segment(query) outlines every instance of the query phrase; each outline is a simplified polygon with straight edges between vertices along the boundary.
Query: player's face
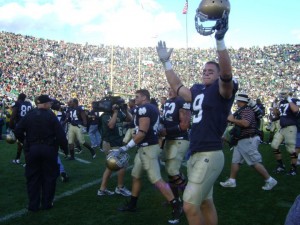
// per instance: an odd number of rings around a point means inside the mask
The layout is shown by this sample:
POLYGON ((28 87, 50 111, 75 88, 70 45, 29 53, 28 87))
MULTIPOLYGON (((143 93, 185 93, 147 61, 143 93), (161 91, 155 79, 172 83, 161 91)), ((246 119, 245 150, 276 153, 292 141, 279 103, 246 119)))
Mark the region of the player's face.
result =
POLYGON ((138 93, 135 95, 135 104, 138 106, 143 104, 143 101, 145 97, 138 93))
POLYGON ((205 64, 202 74, 202 80, 204 85, 209 85, 213 83, 213 82, 219 78, 219 72, 217 67, 215 66, 217 65, 211 64, 205 64))
POLYGON ((175 98, 176 96, 176 95, 175 91, 171 88, 168 89, 169 98, 175 98))

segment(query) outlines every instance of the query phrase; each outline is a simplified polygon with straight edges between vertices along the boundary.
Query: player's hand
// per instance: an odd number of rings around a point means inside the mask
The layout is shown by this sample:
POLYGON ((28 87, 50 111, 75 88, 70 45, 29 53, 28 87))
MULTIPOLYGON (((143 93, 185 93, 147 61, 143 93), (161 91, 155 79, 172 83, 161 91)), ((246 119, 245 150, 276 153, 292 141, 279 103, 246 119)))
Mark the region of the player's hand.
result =
POLYGON ((228 20, 229 16, 228 12, 224 11, 223 15, 221 19, 217 20, 217 22, 215 26, 216 32, 215 31, 215 36, 216 40, 220 40, 224 39, 224 37, 226 33, 228 30, 228 20))
POLYGON ((173 48, 167 49, 165 41, 159 41, 156 47, 157 53, 159 58, 162 63, 165 63, 169 61, 170 59, 170 57, 173 51, 173 48))

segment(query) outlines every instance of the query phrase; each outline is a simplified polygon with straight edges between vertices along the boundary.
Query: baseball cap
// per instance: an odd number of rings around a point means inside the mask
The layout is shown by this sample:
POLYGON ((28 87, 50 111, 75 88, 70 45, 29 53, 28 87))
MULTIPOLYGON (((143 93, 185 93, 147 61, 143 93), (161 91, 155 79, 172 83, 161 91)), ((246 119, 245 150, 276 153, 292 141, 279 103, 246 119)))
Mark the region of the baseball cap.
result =
POLYGON ((37 104, 44 104, 42 103, 52 102, 53 100, 47 95, 40 95, 37 99, 37 104))

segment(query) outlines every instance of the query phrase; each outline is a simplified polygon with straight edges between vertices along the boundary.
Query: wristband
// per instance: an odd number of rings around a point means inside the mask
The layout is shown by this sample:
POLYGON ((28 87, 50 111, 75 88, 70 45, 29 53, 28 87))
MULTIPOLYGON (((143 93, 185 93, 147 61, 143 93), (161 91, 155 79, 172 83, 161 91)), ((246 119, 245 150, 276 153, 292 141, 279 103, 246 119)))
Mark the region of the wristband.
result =
POLYGON ((226 49, 225 43, 223 39, 221 40, 216 40, 216 46, 218 51, 222 51, 226 49))
POLYGON ((220 80, 226 83, 228 83, 232 81, 232 76, 229 78, 222 78, 220 75, 220 80))
POLYGON ((127 145, 126 146, 126 147, 131 148, 135 146, 136 146, 136 144, 132 138, 127 145))
POLYGON ((163 63, 163 64, 165 71, 168 71, 172 69, 172 65, 170 61, 167 61, 163 63))

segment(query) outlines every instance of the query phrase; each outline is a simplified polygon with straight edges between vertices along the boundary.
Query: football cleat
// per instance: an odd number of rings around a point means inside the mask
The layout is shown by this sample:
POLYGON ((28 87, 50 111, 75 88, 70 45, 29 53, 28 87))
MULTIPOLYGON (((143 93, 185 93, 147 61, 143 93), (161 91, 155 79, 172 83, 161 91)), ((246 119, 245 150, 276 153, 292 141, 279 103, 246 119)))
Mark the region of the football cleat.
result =
POLYGON ((70 179, 69 178, 65 172, 63 172, 60 174, 61 178, 62 183, 63 182, 66 182, 70 179))
POLYGON ((119 207, 117 210, 119 211, 126 212, 124 211, 135 212, 136 210, 136 206, 135 206, 129 202, 125 202, 125 203, 124 205, 119 207))
POLYGON ((20 159, 14 159, 13 158, 12 163, 16 164, 20 164, 20 159))
POLYGON ((285 171, 285 166, 283 165, 284 166, 279 165, 275 168, 274 173, 278 173, 276 174, 281 173, 285 171))
POLYGON ((297 171, 294 169, 290 169, 290 170, 287 174, 287 175, 292 176, 296 176, 297 175, 297 171))
POLYGON ((178 224, 180 222, 180 218, 183 212, 183 210, 181 206, 177 208, 174 208, 172 211, 172 215, 171 219, 168 220, 168 223, 171 224, 178 224))

